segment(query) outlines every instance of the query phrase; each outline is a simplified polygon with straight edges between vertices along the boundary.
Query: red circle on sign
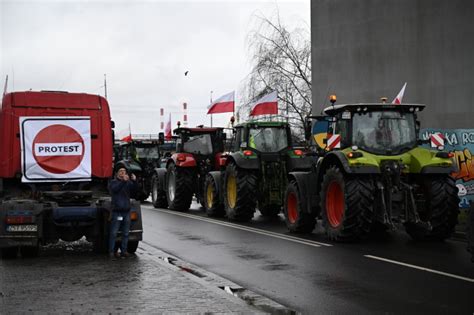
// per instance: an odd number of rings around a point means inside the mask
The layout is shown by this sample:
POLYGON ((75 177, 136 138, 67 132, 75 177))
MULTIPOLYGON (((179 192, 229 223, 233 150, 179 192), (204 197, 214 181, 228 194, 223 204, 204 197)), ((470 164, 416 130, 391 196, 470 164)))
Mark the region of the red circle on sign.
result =
MULTIPOLYGON (((69 126, 56 124, 57 125, 51 125, 41 130, 36 136, 33 142, 33 155, 39 166, 50 173, 59 174, 65 174, 70 172, 79 166, 84 156, 84 141, 78 132, 69 126), (74 155, 67 155, 63 153, 64 147, 63 143, 72 143, 81 144, 81 151, 74 155), (37 154, 36 146, 42 144, 48 144, 49 150, 55 152, 52 152, 37 154)), ((70 151, 70 147, 66 150, 70 151)))

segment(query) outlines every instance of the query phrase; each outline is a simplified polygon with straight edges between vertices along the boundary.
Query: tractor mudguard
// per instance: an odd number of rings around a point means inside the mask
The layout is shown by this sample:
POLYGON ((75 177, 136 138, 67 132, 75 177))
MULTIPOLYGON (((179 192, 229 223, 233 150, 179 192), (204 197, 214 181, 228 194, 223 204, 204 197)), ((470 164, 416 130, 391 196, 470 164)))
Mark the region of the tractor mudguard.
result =
POLYGON ((120 167, 125 167, 129 173, 138 173, 142 172, 142 168, 141 167, 138 163, 134 162, 131 162, 127 160, 121 160, 116 163, 116 170, 120 167))
POLYGON ((372 166, 363 166, 365 165, 350 167, 350 166, 344 153, 340 151, 333 151, 328 153, 324 156, 322 161, 320 167, 318 167, 318 171, 327 169, 328 166, 333 165, 337 165, 340 167, 342 167, 345 172, 351 174, 351 173, 356 174, 379 174, 380 172, 379 168, 372 166))
POLYGON ((240 152, 236 152, 231 154, 227 160, 228 165, 230 161, 234 161, 236 165, 240 168, 244 169, 257 170, 259 169, 259 159, 257 158, 245 158, 240 152))
MULTIPOLYGON (((174 163, 176 166, 183 167, 195 167, 197 164, 193 154, 187 153, 174 153, 171 157, 171 159, 174 163)), ((170 159, 167 164, 169 165, 170 161, 170 159)))
MULTIPOLYGON (((292 172, 288 174, 289 182, 293 180, 296 181, 299 190, 299 194, 302 199, 303 206, 304 212, 310 213, 315 210, 319 208, 319 200, 318 196, 320 191, 316 187, 317 179, 317 175, 313 172, 292 172)), ((318 215, 318 213, 315 214, 318 215)))
POLYGON ((456 167, 450 166, 446 167, 438 166, 426 166, 422 168, 421 173, 424 174, 451 174, 451 173, 456 171, 456 167))

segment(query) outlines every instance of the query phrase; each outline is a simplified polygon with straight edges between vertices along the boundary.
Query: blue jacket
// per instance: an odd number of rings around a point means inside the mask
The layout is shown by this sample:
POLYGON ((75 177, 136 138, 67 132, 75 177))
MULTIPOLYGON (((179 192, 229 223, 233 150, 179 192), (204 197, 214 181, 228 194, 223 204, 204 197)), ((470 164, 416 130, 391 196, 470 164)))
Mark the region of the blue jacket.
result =
POLYGON ((109 181, 108 188, 112 198, 112 211, 130 211, 131 207, 130 196, 137 186, 136 182, 131 180, 127 181, 121 181, 117 179, 112 179, 114 180, 109 181))

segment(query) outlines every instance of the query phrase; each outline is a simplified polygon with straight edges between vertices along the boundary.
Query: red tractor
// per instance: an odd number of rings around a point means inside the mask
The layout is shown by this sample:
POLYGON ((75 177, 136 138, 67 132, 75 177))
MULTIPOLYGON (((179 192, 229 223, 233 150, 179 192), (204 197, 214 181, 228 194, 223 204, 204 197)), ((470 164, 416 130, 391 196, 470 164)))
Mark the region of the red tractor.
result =
POLYGON ((222 154, 224 150, 224 144, 226 139, 226 135, 223 128, 216 128, 199 127, 195 128, 176 128, 173 133, 177 135, 176 146, 176 151, 168 160, 165 166, 155 170, 152 183, 152 201, 155 208, 168 208, 174 210, 183 211, 187 211, 191 204, 193 195, 195 195, 197 200, 204 206, 204 185, 206 176, 210 171, 221 170, 225 167, 225 158, 222 154))

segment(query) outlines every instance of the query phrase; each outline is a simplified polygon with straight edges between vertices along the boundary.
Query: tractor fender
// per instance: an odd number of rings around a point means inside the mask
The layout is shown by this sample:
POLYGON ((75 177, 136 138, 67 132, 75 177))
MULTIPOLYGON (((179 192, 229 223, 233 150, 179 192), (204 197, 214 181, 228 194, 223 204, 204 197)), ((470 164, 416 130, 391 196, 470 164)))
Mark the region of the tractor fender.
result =
MULTIPOLYGON (((316 173, 312 172, 290 172, 288 175, 288 182, 295 181, 297 185, 299 192, 304 211, 308 213, 317 212, 319 208, 319 191, 316 187, 317 180, 316 173)), ((319 212, 314 214, 319 215, 319 212)))
MULTIPOLYGON (((333 165, 337 166, 346 173, 351 174, 379 174, 380 172, 379 168, 372 166, 363 166, 365 165, 355 167, 351 167, 344 153, 340 151, 333 151, 326 154, 323 158, 318 161, 318 173, 322 176, 327 168, 333 165), (323 173, 319 173, 322 171, 323 173)), ((318 179, 322 179, 319 177, 318 175, 318 179)))
POLYGON ((313 157, 309 156, 302 156, 304 157, 292 158, 291 157, 287 160, 289 160, 288 170, 291 171, 305 171, 310 170, 313 163, 313 157))
POLYGON ((236 152, 227 157, 227 166, 231 161, 235 163, 238 167, 243 169, 258 170, 259 168, 259 159, 257 158, 251 158, 253 159, 243 157, 243 156, 240 152, 236 152))
POLYGON ((127 160, 121 160, 116 163, 115 170, 117 170, 121 167, 124 167, 128 172, 133 173, 138 173, 142 172, 142 168, 138 163, 129 161, 127 160))
POLYGON ((172 161, 176 166, 183 167, 194 167, 197 165, 196 160, 193 155, 194 154, 186 153, 174 153, 168 161, 167 166, 172 161))
POLYGON ((457 167, 450 166, 446 167, 438 166, 426 166, 422 168, 420 173, 425 174, 451 174, 452 172, 456 172, 457 167))

